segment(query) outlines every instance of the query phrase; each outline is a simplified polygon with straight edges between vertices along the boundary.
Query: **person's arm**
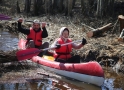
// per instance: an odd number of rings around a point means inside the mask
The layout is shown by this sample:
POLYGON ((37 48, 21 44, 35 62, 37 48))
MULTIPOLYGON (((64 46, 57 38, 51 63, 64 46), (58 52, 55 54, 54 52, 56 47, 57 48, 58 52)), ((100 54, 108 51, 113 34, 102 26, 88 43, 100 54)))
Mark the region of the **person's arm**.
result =
POLYGON ((41 28, 43 29, 42 36, 42 38, 44 38, 48 37, 48 33, 46 29, 46 27, 41 28))
POLYGON ((87 44, 87 41, 84 37, 82 40, 82 43, 78 44, 72 43, 72 48, 77 49, 79 49, 86 44, 87 44))
POLYGON ((72 43, 72 48, 77 49, 79 49, 83 46, 82 43, 78 44, 72 43))
POLYGON ((24 34, 28 35, 30 32, 30 31, 31 30, 27 29, 22 28, 21 23, 22 22, 18 22, 18 31, 24 34))
POLYGON ((52 43, 51 47, 54 47, 58 44, 57 40, 56 40, 52 43))
POLYGON ((52 47, 56 47, 51 50, 53 50, 61 48, 61 46, 58 42, 58 39, 57 38, 51 46, 52 47))

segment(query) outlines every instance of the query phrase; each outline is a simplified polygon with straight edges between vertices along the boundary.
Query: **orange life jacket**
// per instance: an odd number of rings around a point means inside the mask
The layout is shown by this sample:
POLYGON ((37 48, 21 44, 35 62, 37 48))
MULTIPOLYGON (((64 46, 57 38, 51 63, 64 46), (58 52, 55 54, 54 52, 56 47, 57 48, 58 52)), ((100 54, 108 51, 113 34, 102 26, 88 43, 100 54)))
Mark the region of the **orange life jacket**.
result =
POLYGON ((30 28, 30 33, 27 37, 27 40, 33 40, 36 46, 41 46, 42 44, 42 30, 38 31, 40 32, 36 32, 32 29, 34 28, 30 28))
MULTIPOLYGON (((62 45, 61 48, 55 50, 54 56, 56 59, 60 58, 58 59, 62 59, 66 60, 70 58, 71 58, 71 54, 70 54, 72 50, 72 45, 70 43, 69 45, 63 46, 62 45)), ((59 37, 58 42, 60 45, 62 44, 65 44, 63 40, 60 38, 59 37)), ((71 38, 70 40, 69 38, 66 43, 72 42, 71 38)))

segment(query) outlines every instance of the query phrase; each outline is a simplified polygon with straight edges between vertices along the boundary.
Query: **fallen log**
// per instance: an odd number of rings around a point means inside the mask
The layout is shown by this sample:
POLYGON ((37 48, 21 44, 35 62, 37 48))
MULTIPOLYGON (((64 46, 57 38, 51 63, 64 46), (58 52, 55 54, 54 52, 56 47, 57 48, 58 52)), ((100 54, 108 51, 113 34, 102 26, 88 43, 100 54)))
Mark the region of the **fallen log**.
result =
POLYGON ((16 53, 16 51, 12 51, 6 52, 0 51, 0 63, 4 63, 11 62, 18 61, 15 53, 16 53))
POLYGON ((90 38, 96 36, 101 36, 101 34, 108 30, 110 30, 111 27, 112 29, 112 23, 110 23, 106 25, 96 29, 94 29, 91 31, 87 32, 87 37, 90 38))

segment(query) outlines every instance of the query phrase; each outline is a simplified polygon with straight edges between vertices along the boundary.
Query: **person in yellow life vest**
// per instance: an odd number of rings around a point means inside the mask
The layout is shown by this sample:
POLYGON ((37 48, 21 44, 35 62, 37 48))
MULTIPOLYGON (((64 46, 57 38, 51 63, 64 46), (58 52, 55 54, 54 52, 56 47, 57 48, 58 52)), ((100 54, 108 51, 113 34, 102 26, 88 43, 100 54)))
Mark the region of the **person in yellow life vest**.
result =
POLYGON ((69 43, 73 41, 69 38, 69 29, 66 27, 62 27, 60 30, 59 38, 57 38, 51 46, 52 47, 53 47, 57 46, 58 47, 54 49, 54 53, 55 61, 65 63, 80 63, 80 56, 79 55, 71 56, 72 48, 77 49, 79 49, 84 46, 87 42, 88 41, 84 38, 82 39, 82 43, 78 44, 72 43, 65 46, 60 46, 63 44, 69 43))
POLYGON ((47 48, 49 47, 49 43, 47 42, 42 43, 42 38, 44 38, 48 37, 48 33, 45 26, 46 26, 46 23, 44 23, 46 22, 42 23, 42 29, 41 27, 40 23, 41 24, 39 20, 37 19, 34 20, 32 25, 33 26, 28 29, 23 28, 21 25, 21 24, 23 21, 22 17, 21 19, 20 17, 18 20, 18 31, 26 35, 27 35, 27 39, 26 46, 28 48, 36 48, 40 49, 47 48))

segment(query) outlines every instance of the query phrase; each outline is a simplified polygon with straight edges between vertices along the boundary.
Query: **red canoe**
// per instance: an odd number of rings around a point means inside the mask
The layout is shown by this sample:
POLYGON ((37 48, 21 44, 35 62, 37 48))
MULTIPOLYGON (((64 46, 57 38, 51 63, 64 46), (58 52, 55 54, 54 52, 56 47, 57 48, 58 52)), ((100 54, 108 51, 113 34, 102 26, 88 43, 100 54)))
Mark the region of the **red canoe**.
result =
MULTIPOLYGON (((35 62, 41 65, 47 70, 54 72, 60 75, 75 79, 81 81, 93 84, 99 86, 101 86, 104 82, 104 72, 101 66, 98 62, 95 61, 83 63, 61 63, 49 60, 45 58, 37 56, 33 56, 31 59, 31 61, 35 62)), ((21 40, 21 42, 19 42, 19 46, 22 47, 24 47, 21 45, 25 45, 21 43, 25 43, 24 40, 21 40)))

